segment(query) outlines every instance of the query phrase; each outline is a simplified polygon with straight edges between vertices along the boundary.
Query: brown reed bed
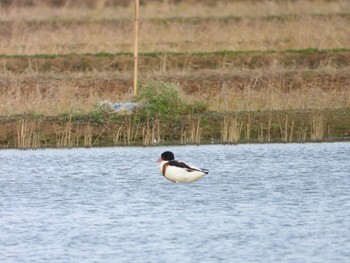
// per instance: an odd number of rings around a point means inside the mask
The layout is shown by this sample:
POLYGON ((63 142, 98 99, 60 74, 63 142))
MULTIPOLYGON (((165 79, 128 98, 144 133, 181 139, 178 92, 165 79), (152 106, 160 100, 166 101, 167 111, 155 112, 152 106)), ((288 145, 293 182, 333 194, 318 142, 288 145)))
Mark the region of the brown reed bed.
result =
POLYGON ((225 144, 227 143, 230 144, 237 144, 241 137, 241 134, 243 125, 243 121, 237 120, 237 118, 233 117, 229 117, 225 116, 222 123, 221 134, 221 142, 225 144))
POLYGON ((142 128, 142 136, 143 146, 147 146, 158 145, 161 141, 160 121, 159 118, 151 119, 148 117, 146 122, 144 126, 142 128))
POLYGON ((284 118, 285 119, 279 119, 279 125, 281 136, 282 143, 283 142, 291 142, 293 141, 294 127, 294 123, 295 125, 294 119, 290 120, 289 119, 287 114, 284 118))
POLYGON ((197 118, 190 115, 187 116, 187 117, 181 125, 179 143, 184 145, 189 144, 194 144, 198 145, 201 143, 202 137, 202 133, 201 118, 197 118))
POLYGON ((52 135, 47 137, 51 139, 51 147, 53 146, 57 148, 71 148, 80 147, 89 148, 94 146, 98 143, 100 139, 106 136, 106 125, 102 125, 98 126, 94 125, 89 121, 85 122, 80 122, 72 121, 72 117, 70 116, 69 120, 63 122, 58 120, 47 124, 46 128, 50 130, 45 132, 52 135), (54 137, 52 134, 52 129, 54 132, 54 137))
POLYGON ((41 141, 40 136, 41 138, 40 129, 40 122, 37 121, 33 122, 27 122, 26 120, 22 119, 21 119, 18 124, 17 129, 17 136, 15 140, 15 147, 18 149, 37 149, 43 147, 45 147, 45 145, 41 145, 41 141))
POLYGON ((350 109, 329 109, 327 110, 314 110, 242 112, 231 114, 222 114, 214 113, 202 115, 192 115, 184 116, 183 121, 170 124, 166 121, 161 122, 157 119, 140 119, 136 116, 128 115, 118 117, 113 115, 107 116, 97 122, 91 117, 84 120, 70 117, 38 119, 30 116, 20 116, 0 120, 0 148, 34 149, 52 147, 66 148, 81 147, 138 145, 148 146, 174 144, 197 144, 216 143, 235 144, 239 143, 308 142, 350 140, 350 109))
POLYGON ((310 137, 311 141, 315 141, 319 142, 323 141, 325 133, 326 127, 326 119, 324 114, 320 113, 312 114, 310 116, 310 137))

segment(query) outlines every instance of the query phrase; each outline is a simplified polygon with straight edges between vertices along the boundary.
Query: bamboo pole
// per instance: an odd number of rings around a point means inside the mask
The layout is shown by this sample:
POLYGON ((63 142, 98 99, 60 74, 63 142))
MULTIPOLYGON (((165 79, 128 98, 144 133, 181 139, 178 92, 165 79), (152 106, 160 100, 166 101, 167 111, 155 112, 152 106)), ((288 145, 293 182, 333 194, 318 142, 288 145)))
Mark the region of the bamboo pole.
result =
POLYGON ((137 96, 138 91, 137 88, 138 68, 138 43, 139 19, 139 0, 135 0, 135 10, 134 29, 134 84, 134 96, 137 96))

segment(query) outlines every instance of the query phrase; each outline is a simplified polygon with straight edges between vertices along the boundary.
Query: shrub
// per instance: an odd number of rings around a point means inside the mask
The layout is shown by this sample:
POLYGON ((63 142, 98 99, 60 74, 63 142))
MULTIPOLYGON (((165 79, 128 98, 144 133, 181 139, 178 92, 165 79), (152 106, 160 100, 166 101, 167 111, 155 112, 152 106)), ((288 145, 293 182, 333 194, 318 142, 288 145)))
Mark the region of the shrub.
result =
POLYGON ((186 102, 182 96, 180 91, 176 85, 164 82, 154 81, 150 81, 140 85, 140 91, 136 101, 142 105, 141 109, 140 114, 147 117, 157 117, 161 119, 167 119, 178 120, 181 115, 190 114, 195 114, 207 111, 207 103, 200 101, 195 101, 191 103, 186 102))

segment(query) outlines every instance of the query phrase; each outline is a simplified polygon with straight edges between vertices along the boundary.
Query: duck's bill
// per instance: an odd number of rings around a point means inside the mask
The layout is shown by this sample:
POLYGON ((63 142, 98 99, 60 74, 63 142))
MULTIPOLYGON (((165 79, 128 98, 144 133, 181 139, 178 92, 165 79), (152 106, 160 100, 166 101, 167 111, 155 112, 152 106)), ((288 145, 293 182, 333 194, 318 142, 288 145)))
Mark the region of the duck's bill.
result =
POLYGON ((163 161, 161 157, 160 159, 156 160, 157 163, 159 163, 163 161))

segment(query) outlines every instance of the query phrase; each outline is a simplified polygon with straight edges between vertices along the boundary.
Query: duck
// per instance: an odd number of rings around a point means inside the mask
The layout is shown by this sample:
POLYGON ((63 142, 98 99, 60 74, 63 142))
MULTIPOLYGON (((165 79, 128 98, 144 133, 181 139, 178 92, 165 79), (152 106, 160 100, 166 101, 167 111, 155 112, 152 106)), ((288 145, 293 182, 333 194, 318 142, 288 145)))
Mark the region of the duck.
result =
POLYGON ((206 169, 201 169, 191 165, 192 166, 188 165, 183 162, 176 160, 174 155, 172 151, 167 151, 162 153, 160 158, 156 162, 160 163, 160 171, 165 178, 174 183, 190 183, 196 181, 200 179, 205 175, 210 172, 206 169))

